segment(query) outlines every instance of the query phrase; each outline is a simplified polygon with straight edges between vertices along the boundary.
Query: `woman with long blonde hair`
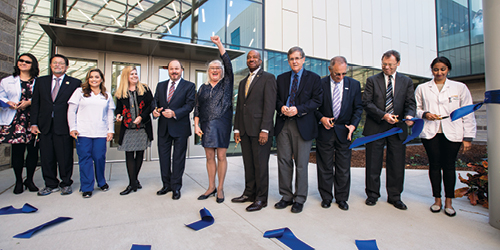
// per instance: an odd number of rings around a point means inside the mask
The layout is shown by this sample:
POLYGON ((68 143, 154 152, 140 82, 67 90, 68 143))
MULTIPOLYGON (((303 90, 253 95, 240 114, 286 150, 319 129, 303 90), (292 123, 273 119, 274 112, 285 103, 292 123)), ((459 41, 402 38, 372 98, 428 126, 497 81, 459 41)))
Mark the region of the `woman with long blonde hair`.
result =
POLYGON ((142 187, 138 179, 138 175, 142 165, 144 154, 144 150, 151 145, 153 138, 152 128, 150 114, 152 112, 151 105, 153 100, 153 96, 150 90, 146 84, 139 82, 138 73, 136 67, 128 66, 123 69, 121 75, 120 84, 115 94, 117 101, 117 107, 115 111, 117 121, 121 121, 120 131, 118 145, 119 143, 118 151, 125 151, 127 171, 129 179, 129 184, 124 191, 121 192, 120 195, 126 195, 133 191, 135 192, 142 187))

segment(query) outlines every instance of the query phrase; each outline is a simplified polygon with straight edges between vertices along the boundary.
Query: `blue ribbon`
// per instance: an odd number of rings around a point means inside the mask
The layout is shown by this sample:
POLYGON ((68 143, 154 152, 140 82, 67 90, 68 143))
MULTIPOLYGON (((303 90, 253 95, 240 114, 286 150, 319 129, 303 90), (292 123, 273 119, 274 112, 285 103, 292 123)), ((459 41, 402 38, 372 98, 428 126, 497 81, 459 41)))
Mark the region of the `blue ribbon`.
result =
POLYGON ((349 148, 350 149, 360 146, 364 144, 378 140, 395 134, 401 133, 404 131, 400 128, 398 127, 394 127, 389 130, 384 132, 356 139, 351 145, 349 148))
POLYGON ((25 203, 21 209, 17 209, 12 206, 8 206, 6 207, 0 208, 0 215, 12 214, 25 213, 29 213, 36 212, 38 209, 35 207, 27 203, 25 203))
POLYGON ((58 217, 58 218, 31 229, 16 235, 12 237, 15 238, 29 238, 35 233, 43 229, 62 222, 72 219, 73 218, 67 217, 58 217))
POLYGON ((409 120, 414 122, 413 126, 411 131, 412 131, 411 135, 408 135, 406 140, 402 143, 403 145, 414 139, 419 136, 422 131, 424 126, 424 122, 423 119, 417 118, 413 118, 409 119, 404 119, 403 121, 409 120))
POLYGON ((133 244, 131 249, 129 250, 151 250, 151 245, 141 245, 133 244))
POLYGON ((290 248, 294 250, 304 250, 315 249, 298 239, 289 228, 280 228, 282 229, 269 230, 265 232, 263 236, 267 238, 276 238, 284 244, 290 248))
POLYGON ((481 108, 484 103, 494 103, 499 104, 500 102, 500 90, 492 90, 485 92, 485 97, 484 101, 479 103, 466 106, 459 108, 453 111, 450 115, 451 120, 454 121, 463 117, 481 108))
POLYGON ((211 225, 214 223, 214 219, 210 212, 205 208, 204 208, 200 210, 200 212, 201 220, 187 225, 186 226, 196 231, 202 229, 211 225))
POLYGON ((5 108, 11 107, 10 106, 10 105, 0 100, 0 107, 5 108))
POLYGON ((376 245, 376 240, 355 240, 355 243, 358 249, 359 250, 378 250, 377 243, 376 245))

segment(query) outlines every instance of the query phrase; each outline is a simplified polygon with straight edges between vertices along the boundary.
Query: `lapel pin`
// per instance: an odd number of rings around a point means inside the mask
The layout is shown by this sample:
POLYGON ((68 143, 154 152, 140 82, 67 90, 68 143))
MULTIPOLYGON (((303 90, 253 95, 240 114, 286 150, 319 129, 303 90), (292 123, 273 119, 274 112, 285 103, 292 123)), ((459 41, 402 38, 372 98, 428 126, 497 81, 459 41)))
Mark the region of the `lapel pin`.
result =
POLYGON ((67 84, 65 85, 69 85, 69 81, 64 82, 67 84))

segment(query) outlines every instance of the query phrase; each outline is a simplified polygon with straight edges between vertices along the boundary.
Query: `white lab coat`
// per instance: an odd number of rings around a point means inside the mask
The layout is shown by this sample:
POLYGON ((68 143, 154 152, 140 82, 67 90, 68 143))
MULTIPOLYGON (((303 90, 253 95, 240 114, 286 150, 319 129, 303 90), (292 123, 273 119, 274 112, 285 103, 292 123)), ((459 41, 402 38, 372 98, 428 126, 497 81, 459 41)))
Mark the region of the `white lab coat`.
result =
POLYGON ((447 79, 440 93, 434 81, 434 79, 418 86, 415 91, 415 97, 417 105, 417 117, 424 119, 424 127, 419 138, 431 139, 436 135, 441 123, 442 131, 447 139, 453 142, 462 142, 464 138, 475 138, 476 132, 476 125, 475 118, 473 113, 467 115, 462 118, 452 122, 450 118, 432 121, 426 119, 421 116, 425 111, 442 116, 449 116, 455 109, 472 104, 472 97, 466 85, 460 82, 447 79))
MULTIPOLYGON (((17 103, 21 100, 21 85, 19 76, 13 77, 14 76, 9 76, 2 79, 0 83, 0 100, 6 103, 10 101, 17 103)), ((9 125, 11 124, 16 113, 16 109, 11 109, 8 107, 0 108, 0 125, 9 125)))

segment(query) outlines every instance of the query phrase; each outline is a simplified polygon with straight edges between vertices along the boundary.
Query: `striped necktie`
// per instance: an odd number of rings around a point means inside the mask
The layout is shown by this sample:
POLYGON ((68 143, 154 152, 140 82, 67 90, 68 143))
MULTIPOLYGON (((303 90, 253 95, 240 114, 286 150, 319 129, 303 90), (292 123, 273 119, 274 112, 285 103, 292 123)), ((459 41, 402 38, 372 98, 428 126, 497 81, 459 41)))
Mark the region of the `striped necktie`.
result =
POLYGON ((392 114, 394 113, 393 102, 393 96, 392 75, 389 75, 388 86, 387 85, 386 96, 386 102, 385 109, 386 113, 392 114))
POLYGON ((167 101, 169 104, 172 97, 175 90, 175 81, 172 81, 171 84, 168 94, 167 101))
POLYGON ((340 112, 341 104, 340 88, 340 84, 339 82, 335 82, 334 90, 332 100, 333 115, 335 119, 339 119, 338 118, 340 112))

